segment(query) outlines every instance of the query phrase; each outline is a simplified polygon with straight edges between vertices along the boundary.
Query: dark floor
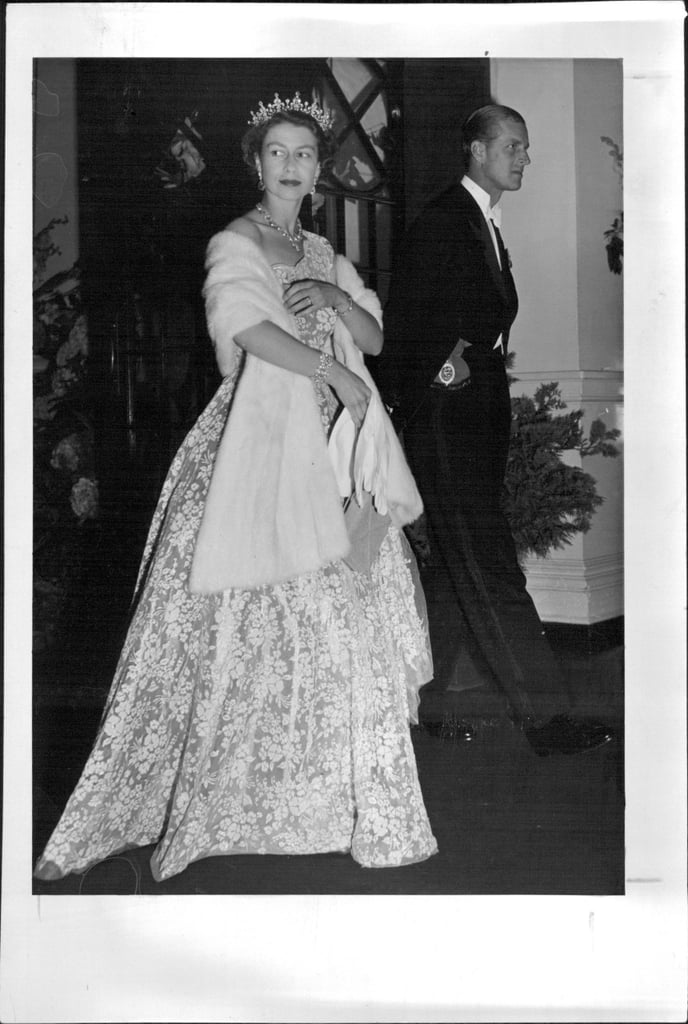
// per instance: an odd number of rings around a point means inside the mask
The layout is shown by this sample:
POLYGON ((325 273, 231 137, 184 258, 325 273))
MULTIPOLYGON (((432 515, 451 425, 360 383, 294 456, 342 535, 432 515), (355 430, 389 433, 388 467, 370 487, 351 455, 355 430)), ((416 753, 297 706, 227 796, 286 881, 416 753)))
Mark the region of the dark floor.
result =
MULTIPOLYGON (((177 877, 158 885, 148 870, 152 847, 130 851, 94 867, 87 874, 52 883, 35 882, 34 892, 44 894, 146 893, 523 894, 623 894, 624 881, 623 712, 623 650, 618 631, 596 636, 581 630, 550 629, 550 638, 564 673, 573 705, 580 714, 597 716, 617 729, 617 739, 603 748, 581 756, 538 758, 486 687, 445 694, 423 691, 420 726, 413 730, 420 780, 440 853, 424 863, 399 869, 365 870, 343 854, 302 857, 249 856, 217 857, 197 862, 177 877), (473 741, 461 744, 433 735, 424 723, 444 719, 448 725, 466 719, 476 729, 473 741)), ((106 643, 71 642, 61 653, 37 663, 35 681, 34 766, 34 852, 39 855, 79 775, 94 736, 120 640, 112 633, 106 643)))

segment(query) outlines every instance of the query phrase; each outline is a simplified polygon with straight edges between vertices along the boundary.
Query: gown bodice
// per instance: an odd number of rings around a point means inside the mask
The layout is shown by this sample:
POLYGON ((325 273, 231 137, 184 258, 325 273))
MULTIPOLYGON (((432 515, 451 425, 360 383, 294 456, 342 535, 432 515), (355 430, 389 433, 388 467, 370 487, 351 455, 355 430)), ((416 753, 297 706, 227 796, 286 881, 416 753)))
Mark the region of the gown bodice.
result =
MULTIPOLYGON (((300 339, 310 347, 331 352, 332 347, 331 340, 335 322, 337 317, 334 309, 329 307, 323 309, 311 310, 296 318, 300 339)), ((281 264, 273 264, 272 268, 284 288, 295 281, 307 279, 326 280, 326 273, 320 261, 311 253, 305 253, 295 265, 281 264)))
MULTIPOLYGON (((311 310, 295 318, 300 340, 309 347, 332 354, 332 336, 337 317, 334 308, 327 307, 322 309, 311 310)), ((295 265, 278 263, 272 265, 273 271, 284 288, 295 281, 307 279, 318 280, 328 280, 329 276, 325 259, 315 249, 307 249, 295 265)), ((315 388, 324 428, 328 430, 339 404, 328 386, 315 388)))

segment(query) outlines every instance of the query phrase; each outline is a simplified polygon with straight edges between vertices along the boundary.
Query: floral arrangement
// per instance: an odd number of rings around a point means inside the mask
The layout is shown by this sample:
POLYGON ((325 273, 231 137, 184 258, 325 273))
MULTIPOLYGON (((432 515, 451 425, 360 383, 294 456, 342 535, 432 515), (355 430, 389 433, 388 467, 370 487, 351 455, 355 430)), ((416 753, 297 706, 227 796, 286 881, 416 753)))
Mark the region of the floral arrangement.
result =
MULTIPOLYGON (((604 232, 609 270, 616 274, 621 274, 623 267, 624 241, 624 218, 623 211, 620 211, 619 216, 615 218, 610 228, 604 232)), ((607 145, 614 164, 614 170, 623 180, 623 154, 616 143, 610 137, 602 136, 601 141, 607 145)))
POLYGON ((82 307, 79 268, 75 266, 40 283, 50 258, 60 253, 52 241, 52 230, 59 221, 53 219, 34 239, 34 343, 33 366, 34 388, 33 418, 34 424, 34 536, 33 559, 34 601, 34 640, 37 650, 51 645, 72 582, 80 570, 86 524, 97 518, 99 509, 98 485, 94 472, 93 431, 88 412, 86 361, 88 353, 88 323, 82 307))
POLYGON ((533 397, 512 398, 512 434, 504 490, 505 509, 520 558, 532 553, 543 558, 550 550, 563 548, 576 533, 589 531, 594 511, 603 503, 603 498, 597 494, 595 478, 578 467, 562 462, 561 453, 575 449, 583 456, 598 455, 613 457, 619 454, 614 442, 620 435, 620 430, 607 428, 602 420, 595 419, 586 438, 581 427, 582 410, 560 413, 565 407, 557 382, 540 385, 533 397))
POLYGON ((202 140, 202 135, 193 127, 198 117, 198 111, 194 111, 190 116, 186 117, 178 127, 164 153, 162 162, 156 169, 156 173, 162 181, 165 189, 176 189, 198 178, 206 168, 206 164, 197 146, 202 140))

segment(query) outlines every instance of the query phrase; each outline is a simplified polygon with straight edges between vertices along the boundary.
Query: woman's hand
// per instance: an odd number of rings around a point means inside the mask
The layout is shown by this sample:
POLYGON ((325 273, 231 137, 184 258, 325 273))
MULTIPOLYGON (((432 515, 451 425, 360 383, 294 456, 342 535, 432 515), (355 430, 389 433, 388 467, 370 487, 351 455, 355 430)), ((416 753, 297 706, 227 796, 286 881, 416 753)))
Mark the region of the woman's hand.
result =
POLYGON ((311 310, 316 310, 324 308, 346 308, 348 300, 344 292, 335 285, 328 282, 307 279, 291 282, 284 292, 284 302, 286 307, 291 314, 297 316, 306 313, 311 310))
POLYGON ((356 428, 360 427, 365 417, 371 396, 371 391, 364 381, 341 363, 335 361, 330 368, 327 381, 339 399, 349 412, 356 428))
POLYGON ((341 316, 343 324, 350 332, 358 348, 366 354, 376 356, 382 351, 383 337, 380 326, 373 316, 355 303, 347 292, 332 283, 309 279, 305 279, 291 283, 284 291, 284 302, 287 309, 293 316, 301 316, 310 311, 326 308, 334 309, 341 316))

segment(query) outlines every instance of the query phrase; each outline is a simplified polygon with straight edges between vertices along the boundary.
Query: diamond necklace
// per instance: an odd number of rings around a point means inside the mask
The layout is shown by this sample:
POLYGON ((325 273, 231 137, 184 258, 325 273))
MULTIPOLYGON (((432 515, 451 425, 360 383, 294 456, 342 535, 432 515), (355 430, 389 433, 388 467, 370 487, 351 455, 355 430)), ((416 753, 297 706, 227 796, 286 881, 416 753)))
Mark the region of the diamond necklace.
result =
POLYGON ((293 236, 284 228, 275 223, 268 212, 261 203, 257 203, 256 208, 262 215, 269 226, 285 237, 294 249, 299 253, 303 235, 303 229, 300 221, 297 217, 295 228, 293 236))

